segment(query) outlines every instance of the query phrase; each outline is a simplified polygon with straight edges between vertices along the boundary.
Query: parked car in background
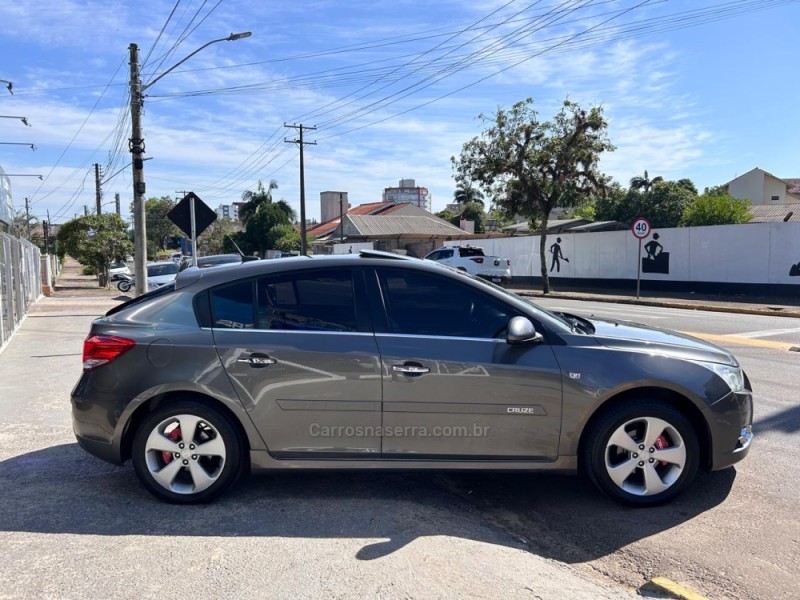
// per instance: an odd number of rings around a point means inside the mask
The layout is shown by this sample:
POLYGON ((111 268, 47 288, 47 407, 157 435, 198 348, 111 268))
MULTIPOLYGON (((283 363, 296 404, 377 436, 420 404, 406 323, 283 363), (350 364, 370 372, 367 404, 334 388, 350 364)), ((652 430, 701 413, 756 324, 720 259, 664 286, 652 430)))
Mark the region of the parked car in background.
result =
POLYGON ((428 254, 424 259, 435 261, 493 282, 505 284, 510 283, 512 278, 510 260, 504 257, 485 255, 483 248, 470 246, 445 246, 428 254))
MULTIPOLYGON (((236 264, 258 260, 260 258, 253 256, 249 256, 232 253, 228 254, 214 255, 197 258, 197 268, 207 268, 225 264, 236 264)), ((194 265, 191 256, 188 256, 183 258, 180 264, 180 272, 194 265)))
POLYGON ((174 280, 179 271, 179 265, 172 261, 161 261, 147 264, 148 290, 153 286, 161 286, 174 280))
POLYGON ((131 276, 131 270, 125 262, 121 261, 118 261, 110 264, 108 269, 110 281, 116 281, 121 279, 126 276, 131 276))
POLYGON ((170 255, 169 260, 170 260, 176 263, 180 263, 184 257, 184 256, 181 252, 177 252, 170 255))
POLYGON ((93 323, 83 349, 83 372, 71 395, 74 433, 83 449, 115 465, 130 460, 143 486, 158 498, 175 503, 207 502, 220 495, 248 469, 422 469, 585 472, 604 493, 621 502, 642 507, 665 502, 687 490, 699 469, 724 469, 743 459, 751 447, 753 407, 751 385, 731 352, 690 336, 640 325, 547 311, 503 289, 436 263, 375 251, 354 254, 256 261, 219 268, 185 270, 172 282, 116 307, 93 323))

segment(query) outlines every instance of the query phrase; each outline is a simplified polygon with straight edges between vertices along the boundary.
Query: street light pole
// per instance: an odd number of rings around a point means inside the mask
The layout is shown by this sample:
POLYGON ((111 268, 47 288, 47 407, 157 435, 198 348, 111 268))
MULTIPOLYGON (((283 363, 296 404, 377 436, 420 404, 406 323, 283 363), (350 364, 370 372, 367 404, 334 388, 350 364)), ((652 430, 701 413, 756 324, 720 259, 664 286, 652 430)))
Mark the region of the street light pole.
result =
POLYGON ((129 143, 129 148, 133 158, 134 249, 135 291, 137 296, 147 292, 147 283, 146 260, 147 256, 145 199, 146 187, 144 179, 144 160, 145 145, 142 132, 141 119, 144 92, 162 78, 202 50, 214 43, 243 39, 251 36, 252 32, 242 32, 208 42, 197 49, 145 85, 141 82, 139 70, 139 55, 138 46, 132 42, 129 46, 130 56, 130 97, 132 134, 129 143))

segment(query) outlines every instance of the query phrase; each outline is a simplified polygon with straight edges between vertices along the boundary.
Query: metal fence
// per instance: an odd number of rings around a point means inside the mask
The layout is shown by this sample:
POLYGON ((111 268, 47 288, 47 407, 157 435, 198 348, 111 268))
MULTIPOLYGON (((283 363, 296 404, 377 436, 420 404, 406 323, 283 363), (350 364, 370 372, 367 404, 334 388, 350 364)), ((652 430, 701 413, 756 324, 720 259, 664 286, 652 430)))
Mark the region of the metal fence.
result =
POLYGON ((3 348, 20 324, 32 305, 42 294, 41 253, 38 247, 28 241, 19 239, 0 232, 0 306, 2 313, 0 320, 0 348, 3 348))

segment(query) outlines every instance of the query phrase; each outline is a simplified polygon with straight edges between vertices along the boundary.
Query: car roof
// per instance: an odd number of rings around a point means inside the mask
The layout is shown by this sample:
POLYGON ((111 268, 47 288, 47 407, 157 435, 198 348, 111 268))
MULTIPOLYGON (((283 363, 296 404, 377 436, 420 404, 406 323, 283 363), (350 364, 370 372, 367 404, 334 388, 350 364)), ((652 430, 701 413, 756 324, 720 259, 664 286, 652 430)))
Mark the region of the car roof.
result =
POLYGON ((204 288, 236 280, 265 274, 292 271, 304 269, 362 265, 376 265, 389 266, 400 263, 414 267, 430 269, 437 263, 393 253, 373 250, 364 250, 356 254, 301 256, 290 257, 279 260, 262 260, 220 265, 212 269, 189 268, 179 273, 176 282, 176 289, 181 289, 202 279, 204 288))

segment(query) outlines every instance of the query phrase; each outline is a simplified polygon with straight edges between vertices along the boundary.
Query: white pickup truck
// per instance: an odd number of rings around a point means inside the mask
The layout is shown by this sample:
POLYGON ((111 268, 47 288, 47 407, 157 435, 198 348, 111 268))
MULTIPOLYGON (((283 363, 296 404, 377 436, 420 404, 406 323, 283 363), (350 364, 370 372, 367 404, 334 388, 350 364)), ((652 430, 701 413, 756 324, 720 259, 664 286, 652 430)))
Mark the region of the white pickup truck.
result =
POLYGON ((436 250, 425 256, 425 260, 433 260, 496 283, 511 283, 511 273, 510 260, 504 257, 485 255, 483 248, 470 246, 446 246, 436 250))

